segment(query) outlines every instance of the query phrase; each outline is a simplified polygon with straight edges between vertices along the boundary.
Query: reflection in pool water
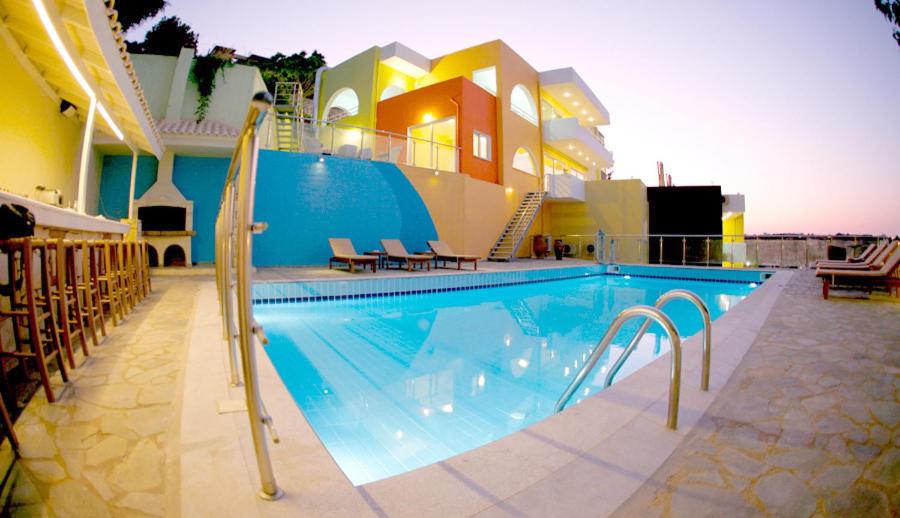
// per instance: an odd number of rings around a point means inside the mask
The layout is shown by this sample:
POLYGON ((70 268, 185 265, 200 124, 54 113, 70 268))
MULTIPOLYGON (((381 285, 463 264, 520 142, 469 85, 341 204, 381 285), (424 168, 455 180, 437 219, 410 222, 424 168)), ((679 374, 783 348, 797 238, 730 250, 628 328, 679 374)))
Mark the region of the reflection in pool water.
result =
MULTIPOLYGON (((588 278, 457 292, 324 302, 258 306, 255 311, 270 340, 267 351, 286 386, 322 441, 351 481, 359 485, 414 469, 488 443, 549 416, 558 397, 581 367, 617 313, 633 304, 653 304, 658 296, 674 287, 693 290, 708 304, 713 320, 751 293, 749 285, 691 281, 599 276, 588 278)), ((641 324, 637 319, 627 323, 570 404, 574 404, 599 390, 606 372, 641 324)), ((616 379, 621 379, 669 349, 662 330, 654 323, 616 379)), ((703 326, 698 312, 688 301, 676 300, 664 307, 684 338, 698 332, 703 326)))

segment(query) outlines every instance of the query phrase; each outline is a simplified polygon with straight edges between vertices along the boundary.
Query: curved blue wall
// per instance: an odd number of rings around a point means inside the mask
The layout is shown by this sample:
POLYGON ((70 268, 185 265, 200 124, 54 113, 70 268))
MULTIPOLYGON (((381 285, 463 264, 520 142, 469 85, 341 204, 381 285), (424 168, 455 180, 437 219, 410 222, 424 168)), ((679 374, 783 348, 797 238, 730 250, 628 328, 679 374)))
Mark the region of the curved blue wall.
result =
MULTIPOLYGON (((318 162, 318 155, 269 151, 261 151, 257 178, 255 220, 269 223, 268 231, 254 237, 254 265, 263 266, 325 265, 331 255, 327 240, 330 236, 351 238, 358 252, 381 248, 379 240, 383 238, 399 238, 410 252, 427 250, 426 240, 437 239, 437 233, 424 202, 401 171, 392 164, 327 156, 324 163, 318 162)), ((214 261, 214 226, 229 161, 224 158, 175 156, 173 182, 185 197, 194 203, 192 258, 195 263, 210 263, 214 261)), ((131 156, 105 156, 100 185, 100 213, 115 219, 127 217, 131 156)), ((157 160, 152 157, 139 157, 135 195, 138 199, 156 180, 157 160)))
POLYGON ((392 164, 327 156, 322 164, 318 160, 318 155, 269 151, 260 151, 257 179, 255 220, 269 223, 268 231, 254 237, 254 264, 261 266, 300 265, 320 265, 326 263, 331 254, 327 239, 331 237, 346 237, 352 240, 358 252, 381 248, 379 240, 383 238, 399 238, 410 252, 427 250, 426 240, 437 239, 437 233, 424 202, 399 168, 392 164))

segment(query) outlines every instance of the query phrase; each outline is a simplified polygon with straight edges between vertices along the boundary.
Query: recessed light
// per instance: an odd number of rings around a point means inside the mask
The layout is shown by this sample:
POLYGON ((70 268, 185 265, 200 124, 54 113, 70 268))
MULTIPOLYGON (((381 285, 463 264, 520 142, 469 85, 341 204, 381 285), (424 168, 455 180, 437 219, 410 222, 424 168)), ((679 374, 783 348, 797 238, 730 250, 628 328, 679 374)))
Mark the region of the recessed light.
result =
POLYGON ((573 106, 577 106, 576 107, 580 105, 581 104, 577 101, 573 101, 573 106))
POLYGON ((588 117, 588 119, 586 119, 590 122, 593 122, 595 119, 592 117, 588 117))
POLYGON ((574 148, 574 146, 570 144, 569 146, 568 144, 568 149, 571 150, 575 149, 574 148))
POLYGON ((567 91, 563 93, 563 96, 567 98, 571 96, 571 93, 567 91))
POLYGON ((581 112, 582 115, 585 115, 589 112, 585 109, 582 109, 581 112))
POLYGON ((583 153, 580 151, 578 151, 577 154, 578 156, 582 156, 583 153))

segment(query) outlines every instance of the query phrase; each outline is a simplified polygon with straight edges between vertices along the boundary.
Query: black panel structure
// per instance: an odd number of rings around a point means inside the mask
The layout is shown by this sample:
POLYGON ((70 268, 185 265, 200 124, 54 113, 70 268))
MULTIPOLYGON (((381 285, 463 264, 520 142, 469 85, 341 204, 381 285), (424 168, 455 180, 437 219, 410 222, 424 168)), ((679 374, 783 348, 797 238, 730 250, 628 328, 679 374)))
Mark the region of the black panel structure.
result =
MULTIPOLYGON (((722 231, 722 209, 723 199, 720 186, 687 186, 685 187, 647 187, 647 194, 649 209, 649 235, 720 235, 722 231)), ((710 264, 721 264, 721 240, 701 237, 688 237, 683 240, 681 237, 650 237, 649 259, 651 263, 674 264, 705 264, 707 259, 707 245, 709 249, 710 264), (660 257, 660 239, 662 239, 662 257, 660 257)))

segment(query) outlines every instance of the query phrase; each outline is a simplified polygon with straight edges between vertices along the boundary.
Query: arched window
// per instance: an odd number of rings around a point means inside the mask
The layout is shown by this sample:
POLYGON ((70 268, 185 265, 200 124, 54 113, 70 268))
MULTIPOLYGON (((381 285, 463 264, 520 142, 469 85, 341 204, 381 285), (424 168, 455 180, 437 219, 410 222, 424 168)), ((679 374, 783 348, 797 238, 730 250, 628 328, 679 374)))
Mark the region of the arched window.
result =
POLYGON ((513 159, 512 165, 514 169, 530 174, 536 175, 536 168, 534 159, 531 153, 527 149, 521 147, 517 149, 513 159))
POLYGON ((323 111, 326 121, 335 121, 355 115, 359 112, 359 102, 358 97, 354 90, 350 88, 343 88, 334 93, 323 111))
POLYGON ((510 99, 512 111, 531 123, 537 126, 538 120, 536 105, 532 96, 528 89, 523 84, 517 84, 512 90, 510 99))
POLYGON ((379 101, 382 101, 405 93, 405 89, 399 86, 395 85, 390 85, 384 88, 380 96, 379 101))

